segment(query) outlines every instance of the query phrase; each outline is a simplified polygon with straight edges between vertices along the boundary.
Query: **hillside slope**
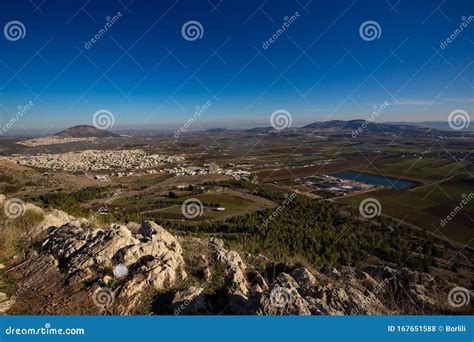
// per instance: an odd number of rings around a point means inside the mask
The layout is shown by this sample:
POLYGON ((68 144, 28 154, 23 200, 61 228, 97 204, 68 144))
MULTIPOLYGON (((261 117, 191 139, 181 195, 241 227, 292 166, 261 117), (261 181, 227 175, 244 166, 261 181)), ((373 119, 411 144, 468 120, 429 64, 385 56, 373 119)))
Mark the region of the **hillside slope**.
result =
POLYGON ((99 138, 104 137, 120 137, 120 135, 115 133, 110 132, 106 130, 102 130, 90 125, 78 125, 69 128, 60 132, 56 133, 55 136, 63 138, 86 138, 95 137, 99 138))
POLYGON ((21 258, 12 259, 0 276, 15 284, 8 293, 0 293, 0 312, 8 314, 76 315, 95 314, 211 314, 284 315, 363 315, 464 313, 472 311, 472 307, 455 308, 450 303, 449 294, 457 285, 426 273, 406 268, 395 269, 384 266, 369 266, 362 269, 347 268, 343 271, 328 267, 322 268, 284 263, 275 263, 263 256, 229 250, 221 240, 213 238, 176 237, 157 224, 147 221, 141 224, 113 225, 102 230, 86 219, 77 219, 59 211, 43 213, 44 218, 31 233, 41 237, 40 247, 21 258))

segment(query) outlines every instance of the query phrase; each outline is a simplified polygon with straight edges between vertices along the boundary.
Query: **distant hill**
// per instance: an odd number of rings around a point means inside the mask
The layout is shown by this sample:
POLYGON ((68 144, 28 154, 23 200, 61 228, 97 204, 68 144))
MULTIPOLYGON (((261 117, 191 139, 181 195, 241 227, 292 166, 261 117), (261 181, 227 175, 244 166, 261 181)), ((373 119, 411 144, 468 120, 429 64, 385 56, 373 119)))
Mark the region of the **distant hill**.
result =
POLYGON ((351 120, 347 121, 339 120, 334 120, 321 122, 317 122, 304 126, 303 129, 309 129, 329 132, 348 133, 362 129, 364 134, 389 134, 423 134, 423 135, 435 133, 437 131, 430 128, 411 125, 402 123, 403 124, 392 124, 371 122, 367 122, 364 120, 356 119, 358 120, 351 120))
MULTIPOLYGON (((448 122, 442 121, 425 121, 421 122, 387 122, 387 124, 396 125, 410 125, 414 126, 431 128, 443 131, 454 131, 450 126, 448 122)), ((474 132, 474 125, 470 126, 462 129, 461 132, 474 132)))
POLYGON ((110 132, 106 130, 102 130, 90 125, 78 125, 69 128, 58 133, 54 135, 58 137, 71 138, 81 138, 96 137, 98 138, 103 137, 120 137, 120 135, 115 133, 110 132))
POLYGON ((245 130, 245 132, 252 133, 268 133, 275 130, 274 129, 274 128, 270 126, 268 127, 256 127, 251 129, 245 130))
POLYGON ((210 128, 212 129, 207 129, 206 132, 211 133, 222 133, 228 131, 227 129, 223 128, 210 128))

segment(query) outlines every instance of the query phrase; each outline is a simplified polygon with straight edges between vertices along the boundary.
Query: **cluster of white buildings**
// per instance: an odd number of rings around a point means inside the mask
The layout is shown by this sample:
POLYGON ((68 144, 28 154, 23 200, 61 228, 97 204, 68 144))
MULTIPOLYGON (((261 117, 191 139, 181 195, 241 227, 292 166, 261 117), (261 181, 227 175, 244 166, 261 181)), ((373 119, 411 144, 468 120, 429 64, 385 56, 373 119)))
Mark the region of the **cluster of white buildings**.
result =
POLYGON ((119 170, 142 170, 154 168, 167 163, 175 163, 184 160, 184 156, 171 156, 156 154, 147 154, 145 151, 138 149, 132 150, 87 150, 76 152, 71 152, 60 154, 17 155, 7 158, 21 165, 39 168, 47 168, 53 170, 80 171, 119 170))
POLYGON ((80 142, 97 140, 97 137, 82 137, 84 138, 76 137, 69 137, 49 136, 44 137, 36 138, 21 141, 17 143, 29 147, 36 147, 46 145, 62 144, 66 143, 75 142, 80 142))
POLYGON ((205 167, 193 166, 185 166, 179 165, 172 168, 166 169, 165 172, 178 176, 202 175, 211 174, 224 174, 229 175, 237 179, 244 180, 248 180, 250 176, 250 172, 242 170, 229 167, 223 168, 219 167, 217 164, 212 163, 208 164, 203 166, 205 167))

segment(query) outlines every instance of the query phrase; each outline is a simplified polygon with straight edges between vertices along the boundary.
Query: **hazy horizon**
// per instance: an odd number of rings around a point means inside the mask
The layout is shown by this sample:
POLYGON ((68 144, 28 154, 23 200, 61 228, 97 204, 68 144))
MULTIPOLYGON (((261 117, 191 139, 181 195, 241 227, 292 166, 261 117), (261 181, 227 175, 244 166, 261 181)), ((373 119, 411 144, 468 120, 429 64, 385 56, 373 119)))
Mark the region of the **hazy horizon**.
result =
MULTIPOLYGON (((182 127, 182 124, 176 123, 166 123, 162 125, 148 125, 144 127, 137 125, 117 126, 106 130, 119 133, 134 133, 138 134, 155 133, 172 133, 182 127)), ((184 133, 196 133, 202 131, 214 129, 239 130, 246 130, 254 128, 271 127, 269 123, 255 121, 255 124, 239 122, 230 123, 220 125, 216 123, 203 123, 196 127, 191 127, 184 133)), ((69 128, 82 125, 93 126, 92 123, 80 123, 69 126, 59 127, 55 130, 49 129, 34 129, 10 130, 6 133, 0 136, 0 138, 29 137, 34 136, 42 136, 53 135, 69 128)), ((449 125, 449 121, 388 121, 384 122, 378 121, 374 121, 375 123, 388 124, 406 124, 438 129, 444 131, 455 131, 449 125)), ((329 120, 324 120, 301 123, 302 124, 294 123, 291 128, 299 128, 317 122, 336 121, 340 119, 331 119, 329 120)), ((467 127, 461 130, 464 132, 474 132, 474 127, 467 127)), ((365 120, 355 118, 342 121, 359 120, 365 120)))

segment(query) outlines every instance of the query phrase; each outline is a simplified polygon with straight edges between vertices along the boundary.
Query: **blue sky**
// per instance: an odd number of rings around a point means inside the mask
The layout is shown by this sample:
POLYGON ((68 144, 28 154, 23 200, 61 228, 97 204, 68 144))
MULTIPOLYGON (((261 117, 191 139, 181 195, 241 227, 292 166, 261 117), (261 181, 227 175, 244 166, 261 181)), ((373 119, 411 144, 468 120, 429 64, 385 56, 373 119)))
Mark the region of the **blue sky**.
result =
POLYGON ((35 104, 15 125, 14 129, 45 129, 53 131, 77 124, 91 124, 93 113, 102 109, 112 111, 116 127, 167 128, 180 125, 192 115, 196 106, 210 101, 211 105, 198 121, 201 127, 213 127, 269 125, 270 114, 275 110, 284 109, 290 112, 295 126, 321 120, 368 118, 374 105, 389 104, 377 121, 407 121, 446 120, 451 110, 462 109, 472 113, 474 106, 474 19, 443 49, 439 46, 459 28, 463 20, 474 14, 474 1, 426 1, 416 0, 366 1, 342 0, 338 1, 184 0, 129 0, 73 1, 16 0, 0 3, 0 22, 2 29, 12 20, 21 21, 27 32, 22 39, 11 41, 0 35, 0 116, 2 125, 14 117, 18 107, 31 101, 35 104), (199 21, 203 29, 201 39, 189 41, 182 37, 182 25, 191 20, 199 21), (363 40, 358 29, 366 21, 375 21, 380 27, 380 36, 372 41, 363 40), (120 12, 121 16, 88 50, 84 47, 107 23, 106 17, 112 17, 120 12), (294 19, 284 32, 278 34, 287 16, 294 19), (265 49, 262 44, 275 34, 278 38, 265 49))

